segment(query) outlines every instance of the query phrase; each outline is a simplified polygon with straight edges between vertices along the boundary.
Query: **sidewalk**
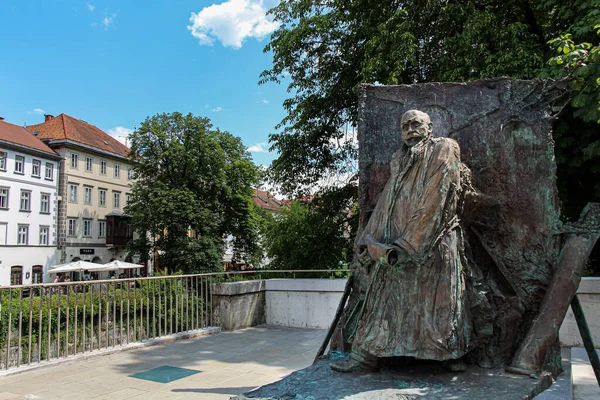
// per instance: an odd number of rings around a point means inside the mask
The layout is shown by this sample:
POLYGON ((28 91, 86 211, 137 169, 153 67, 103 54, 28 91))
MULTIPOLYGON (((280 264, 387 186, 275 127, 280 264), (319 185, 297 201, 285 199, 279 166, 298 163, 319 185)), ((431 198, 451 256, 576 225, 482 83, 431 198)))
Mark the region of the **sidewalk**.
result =
MULTIPOLYGON (((589 360, 586 350, 583 348, 571 348, 571 355, 572 376, 573 384, 573 400, 583 400, 600 399, 600 389, 589 360)), ((600 351, 596 351, 600 354, 600 351)))
MULTIPOLYGON (((272 327, 262 326, 179 341, 66 362, 0 378, 0 400, 92 399, 181 400, 189 399, 224 400, 262 385, 276 381, 293 372, 311 365, 314 357, 325 335, 327 330, 272 327), (178 374, 187 375, 178 379, 178 374), (141 378, 130 375, 141 374, 141 378)), ((571 348, 573 399, 578 400, 600 399, 600 391, 584 348, 571 348)), ((564 398, 556 385, 550 398, 564 398)), ((558 386, 570 385, 561 381, 558 386)))
POLYGON ((278 380, 294 371, 310 365, 325 335, 327 330, 271 327, 255 327, 237 331, 227 332, 132 350, 71 361, 18 374, 0 378, 0 400, 92 399, 107 400, 134 399, 138 400, 213 399, 224 400, 262 385, 278 380), (130 376, 139 373, 147 380, 130 376), (153 371, 159 367, 175 367, 153 371), (188 376, 176 379, 179 374, 188 376))

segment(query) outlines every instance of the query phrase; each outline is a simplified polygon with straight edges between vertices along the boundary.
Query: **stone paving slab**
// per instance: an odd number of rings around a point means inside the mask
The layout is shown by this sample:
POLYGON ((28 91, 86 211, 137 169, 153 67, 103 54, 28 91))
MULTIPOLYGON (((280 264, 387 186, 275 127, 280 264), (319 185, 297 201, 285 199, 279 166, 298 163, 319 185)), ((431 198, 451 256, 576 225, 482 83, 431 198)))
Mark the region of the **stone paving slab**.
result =
MULTIPOLYGON (((600 399, 600 387, 597 381, 589 360, 586 350, 583 348, 571 348, 571 363, 573 379, 573 396, 574 400, 583 400, 600 399)), ((600 354, 600 351, 596 351, 600 354)))
POLYGON ((309 366, 326 334, 326 329, 288 328, 261 326, 240 330, 193 338, 126 351, 67 361, 8 376, 0 376, 0 400, 92 399, 181 400, 192 399, 213 400, 224 400, 278 380, 296 370, 309 366), (130 377, 129 375, 149 370, 161 366, 181 367, 201 372, 166 384, 130 377))

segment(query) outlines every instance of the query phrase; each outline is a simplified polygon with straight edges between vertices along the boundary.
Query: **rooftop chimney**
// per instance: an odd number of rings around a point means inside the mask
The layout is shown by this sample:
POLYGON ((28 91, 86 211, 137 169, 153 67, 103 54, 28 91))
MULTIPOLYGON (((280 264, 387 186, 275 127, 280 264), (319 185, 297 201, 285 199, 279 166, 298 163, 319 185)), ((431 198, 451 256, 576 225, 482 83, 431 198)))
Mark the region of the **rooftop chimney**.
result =
POLYGON ((54 118, 54 116, 49 114, 44 114, 45 120, 44 122, 46 122, 54 118))

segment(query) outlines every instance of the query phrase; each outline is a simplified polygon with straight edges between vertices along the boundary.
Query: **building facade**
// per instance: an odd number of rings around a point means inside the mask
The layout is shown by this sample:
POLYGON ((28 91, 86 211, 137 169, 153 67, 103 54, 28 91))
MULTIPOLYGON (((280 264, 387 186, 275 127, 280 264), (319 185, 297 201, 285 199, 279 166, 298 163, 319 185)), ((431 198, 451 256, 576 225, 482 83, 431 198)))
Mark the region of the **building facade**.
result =
POLYGON ((124 213, 124 208, 129 198, 132 181, 132 169, 128 159, 129 149, 111 136, 91 124, 64 114, 55 117, 47 115, 44 123, 27 127, 33 132, 60 156, 60 164, 57 236, 58 259, 60 263, 83 260, 101 264, 117 259, 123 261, 127 258, 125 247, 132 238, 132 233, 128 218, 124 213))
POLYGON ((47 268, 57 263, 56 257, 58 192, 57 188, 60 156, 34 136, 29 130, 0 120, 0 286, 39 283, 47 280, 47 268))

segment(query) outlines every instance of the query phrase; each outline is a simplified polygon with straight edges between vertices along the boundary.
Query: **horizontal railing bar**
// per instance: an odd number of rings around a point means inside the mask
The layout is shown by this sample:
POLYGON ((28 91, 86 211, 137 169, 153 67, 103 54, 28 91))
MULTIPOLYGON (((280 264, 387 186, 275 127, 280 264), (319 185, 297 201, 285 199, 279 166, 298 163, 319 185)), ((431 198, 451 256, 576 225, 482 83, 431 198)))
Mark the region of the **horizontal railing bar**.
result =
POLYGON ((78 281, 47 283, 24 285, 13 285, 0 287, 0 290, 9 288, 13 289, 24 288, 35 288, 72 286, 88 284, 95 284, 119 282, 130 282, 139 280, 162 279, 171 277, 182 278, 187 278, 199 276, 227 276, 236 275, 259 274, 295 273, 330 273, 334 272, 341 273, 351 272, 354 270, 348 269, 344 270, 338 269, 319 269, 315 270, 262 270, 240 271, 223 272, 180 275, 155 276, 131 278, 119 278, 102 280, 78 281))

